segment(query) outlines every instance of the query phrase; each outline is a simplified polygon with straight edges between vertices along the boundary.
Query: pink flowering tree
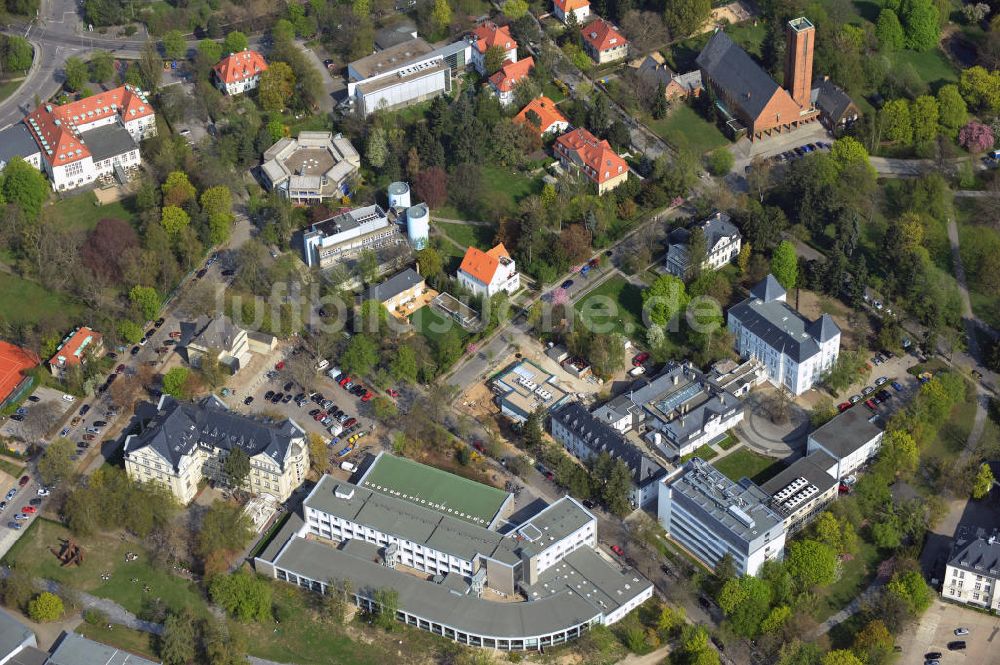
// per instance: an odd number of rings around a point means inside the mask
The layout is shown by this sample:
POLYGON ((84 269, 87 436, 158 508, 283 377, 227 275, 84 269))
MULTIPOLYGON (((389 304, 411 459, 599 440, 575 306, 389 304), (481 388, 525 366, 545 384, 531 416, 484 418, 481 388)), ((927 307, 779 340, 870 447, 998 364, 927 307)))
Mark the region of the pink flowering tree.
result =
POLYGON ((975 153, 981 153, 986 151, 992 149, 995 141, 994 133, 989 126, 977 121, 970 121, 959 131, 959 144, 970 152, 975 153))

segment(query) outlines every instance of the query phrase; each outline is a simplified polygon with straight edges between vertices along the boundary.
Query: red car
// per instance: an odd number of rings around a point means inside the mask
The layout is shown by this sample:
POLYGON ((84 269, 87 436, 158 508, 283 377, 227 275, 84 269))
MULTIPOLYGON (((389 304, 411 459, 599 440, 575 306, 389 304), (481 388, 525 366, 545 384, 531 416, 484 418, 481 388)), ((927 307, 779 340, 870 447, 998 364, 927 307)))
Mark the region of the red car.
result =
POLYGON ((30 481, 30 476, 26 475, 25 475, 20 478, 19 482, 19 486, 23 487, 27 485, 30 481))
POLYGON ((339 386, 343 387, 349 382, 351 382, 352 378, 346 375, 345 376, 341 378, 338 382, 339 386))
POLYGON ((875 402, 871 399, 869 399, 865 401, 865 406, 872 410, 872 411, 876 411, 877 410, 877 406, 875 402))
POLYGON ((318 422, 323 420, 324 418, 328 417, 328 413, 324 411, 321 411, 314 416, 314 420, 318 422))
POLYGON ((484 452, 484 446, 482 442, 480 441, 474 441, 472 445, 476 450, 480 452, 484 452))
POLYGON ((642 365, 650 358, 650 354, 647 352, 643 352, 638 354, 633 358, 632 363, 634 367, 638 367, 642 365))
POLYGON ((279 361, 275 366, 275 370, 279 371, 284 369, 285 365, 285 361, 279 361))
POLYGON ((851 408, 852 404, 848 401, 849 402, 844 402, 838 405, 838 408, 837 406, 839 412, 843 412, 851 408))
POLYGON ((169 337, 176 339, 178 339, 182 336, 180 331, 173 331, 169 333, 169 337))
POLYGON ((840 483, 838 487, 838 490, 840 494, 847 494, 851 491, 850 490, 849 486, 844 483, 840 483))
POLYGON ((387 392, 387 394, 391 397, 396 398, 400 395, 399 394, 398 390, 390 388, 387 392))
POLYGON ((348 429, 356 424, 357 422, 356 418, 351 417, 343 423, 343 425, 344 429, 348 429))
POLYGON ((361 396, 361 401, 366 402, 370 401, 373 397, 374 396, 372 392, 370 390, 366 390, 362 397, 361 396))
POLYGON ((625 554, 623 550, 620 546, 616 545, 611 545, 611 550, 616 554, 624 558, 625 554))
POLYGON ((37 510, 35 506, 27 505, 29 506, 23 506, 21 510, 22 513, 29 514, 33 514, 37 513, 37 510))

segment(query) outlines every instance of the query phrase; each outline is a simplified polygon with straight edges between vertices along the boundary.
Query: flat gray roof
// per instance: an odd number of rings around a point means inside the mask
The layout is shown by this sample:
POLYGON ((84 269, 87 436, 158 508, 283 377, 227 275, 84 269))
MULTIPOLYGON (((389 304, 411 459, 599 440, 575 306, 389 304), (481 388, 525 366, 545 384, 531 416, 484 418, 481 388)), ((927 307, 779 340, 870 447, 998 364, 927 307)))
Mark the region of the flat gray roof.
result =
POLYGON ((391 47, 350 63, 349 67, 359 74, 364 80, 401 67, 421 59, 434 50, 429 44, 420 38, 408 40, 391 47))
POLYGON ((883 430, 872 422, 877 416, 867 414, 859 405, 838 415, 821 427, 810 434, 809 438, 814 440, 832 454, 842 459, 854 452, 877 437, 883 430))
POLYGON ((525 549, 534 550, 532 554, 542 551, 556 542, 565 538, 583 527, 592 520, 596 519, 587 509, 570 497, 566 496, 547 507, 519 527, 516 532, 525 537, 530 544, 524 544, 525 549))
POLYGON ((95 163, 126 153, 137 148, 136 142, 125 128, 119 124, 115 123, 87 131, 82 136, 83 140, 90 152, 95 163))
POLYGON ((385 76, 361 83, 356 88, 366 95, 384 89, 392 87, 423 78, 449 69, 449 67, 443 60, 439 62, 425 66, 401 76, 385 76))
MULTIPOLYGON (((778 507, 782 504, 775 495, 796 483, 804 488, 810 484, 815 487, 817 491, 811 494, 821 495, 827 492, 839 481, 828 473, 827 469, 835 465, 836 461, 820 449, 808 455, 798 459, 778 474, 760 486, 763 491, 775 498, 775 503, 778 507), (800 478, 805 480, 807 485, 802 485, 800 478)), ((780 507, 782 511, 793 510, 785 507, 780 507)))
POLYGON ((303 503, 307 507, 370 527, 379 531, 472 561, 479 554, 513 565, 521 559, 515 551, 518 543, 495 532, 401 498, 375 491, 325 475, 303 503), (343 495, 350 494, 350 499, 336 496, 335 491, 343 495))
POLYGON ((0 658, 7 656, 27 641, 26 640, 33 639, 34 634, 31 629, 5 610, 0 610, 0 658))
POLYGON ((399 593, 398 605, 401 610, 464 632, 483 636, 514 639, 546 636, 594 619, 613 610, 644 592, 651 585, 632 570, 620 571, 602 560, 594 560, 600 556, 588 548, 582 548, 566 557, 565 564, 545 571, 533 589, 542 589, 536 600, 524 602, 496 602, 458 593, 452 587, 421 579, 314 541, 295 537, 274 563, 276 567, 290 571, 312 580, 324 582, 329 579, 350 579, 357 593, 373 598, 377 589, 390 586, 399 593))
POLYGON ((154 662, 123 650, 90 640, 75 633, 66 633, 60 642, 58 648, 53 652, 47 665, 159 665, 154 662))

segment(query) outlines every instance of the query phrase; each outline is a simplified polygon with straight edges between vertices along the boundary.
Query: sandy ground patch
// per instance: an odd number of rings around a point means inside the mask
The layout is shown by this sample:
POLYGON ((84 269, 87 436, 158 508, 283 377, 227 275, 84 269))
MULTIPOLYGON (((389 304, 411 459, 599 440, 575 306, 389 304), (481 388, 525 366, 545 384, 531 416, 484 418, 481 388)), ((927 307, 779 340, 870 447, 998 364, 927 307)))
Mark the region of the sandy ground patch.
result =
POLYGON ((738 1, 721 7, 716 8, 712 10, 710 19, 704 25, 701 32, 707 32, 713 30, 717 27, 727 24, 737 24, 754 18, 755 14, 752 8, 748 5, 738 1))
POLYGON ((838 300, 831 297, 802 289, 797 292, 793 290, 788 296, 788 303, 799 311, 805 317, 814 320, 824 313, 829 314, 842 331, 841 350, 851 350, 862 346, 869 347, 868 338, 873 331, 867 314, 855 312, 838 300), (798 301, 796 305, 796 293, 798 301))

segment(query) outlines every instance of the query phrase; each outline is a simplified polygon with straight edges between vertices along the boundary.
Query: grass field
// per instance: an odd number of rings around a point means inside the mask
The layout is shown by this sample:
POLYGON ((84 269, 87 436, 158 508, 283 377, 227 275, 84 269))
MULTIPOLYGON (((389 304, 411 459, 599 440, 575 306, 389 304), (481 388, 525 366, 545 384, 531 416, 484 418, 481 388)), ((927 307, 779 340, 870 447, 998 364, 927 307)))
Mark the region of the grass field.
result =
POLYGON ((483 250, 489 249, 496 234, 495 227, 480 225, 432 222, 440 231, 463 247, 474 246, 483 250))
POLYGON ((208 610, 201 592, 193 583, 151 566, 146 551, 139 545, 121 540, 117 534, 96 536, 78 541, 84 549, 85 561, 78 567, 62 567, 49 548, 59 548, 61 540, 72 536, 66 528, 54 522, 38 518, 3 559, 4 563, 28 570, 32 576, 50 579, 116 602, 137 615, 151 599, 160 598, 169 609, 177 611, 188 606, 199 616, 205 616, 208 610), (125 562, 125 554, 130 551, 137 553, 140 557, 137 561, 125 562), (111 574, 108 580, 100 579, 103 573, 111 574))
POLYGON ((34 324, 42 320, 54 321, 57 328, 69 328, 73 322, 77 322, 81 307, 58 294, 48 290, 36 283, 11 274, 0 272, 0 311, 9 323, 19 323, 34 324))
POLYGON ((604 333, 617 332, 631 337, 643 330, 642 315, 642 297, 640 288, 626 281, 624 277, 614 276, 607 280, 587 294, 575 304, 575 308, 593 332, 604 333))
POLYGON ((105 625, 92 625, 82 622, 75 630, 75 632, 95 641, 110 645, 119 649, 159 662, 154 645, 154 637, 149 633, 131 629, 121 625, 114 624, 109 628, 105 625))
POLYGON ((543 185, 540 179, 534 178, 499 167, 493 166, 484 166, 482 170, 482 178, 484 186, 489 190, 503 193, 509 198, 512 204, 516 204, 521 199, 528 195, 540 193, 543 185))
POLYGON ((19 478, 25 469, 24 465, 12 461, 5 458, 0 458, 0 471, 2 471, 14 478, 19 478))
POLYGON ((681 457, 680 462, 684 463, 695 457, 702 459, 704 461, 708 461, 718 456, 718 454, 712 447, 707 444, 701 446, 691 453, 681 457))
POLYGON ((410 321, 414 328, 432 342, 453 329, 464 339, 469 337, 469 333, 451 318, 446 316, 433 307, 429 305, 418 310, 411 316, 410 321))
POLYGON ((660 120, 649 120, 647 124, 651 130, 670 144, 679 148, 688 148, 699 155, 728 144, 728 140, 717 127, 700 116, 694 109, 686 105, 679 105, 668 113, 666 117, 660 120))
POLYGON ((726 476, 735 482, 737 482, 744 477, 748 477, 758 484, 772 477, 784 468, 781 462, 754 452, 746 448, 742 448, 734 451, 716 461, 712 464, 726 476))
POLYGON ((819 598, 815 605, 815 612, 814 617, 819 621, 823 621, 842 609, 860 593, 870 582, 874 578, 880 558, 877 548, 873 545, 859 538, 859 551, 857 555, 841 564, 841 576, 836 582, 819 594, 819 598))
POLYGON ((93 192, 87 192, 82 194, 68 198, 53 205, 52 210, 62 224, 73 229, 88 231, 94 228, 101 219, 108 218, 119 219, 128 222, 134 226, 137 220, 134 205, 134 198, 130 198, 100 206, 93 192))
POLYGON ((958 72, 940 49, 935 49, 925 52, 920 52, 904 50, 895 55, 895 67, 910 63, 934 94, 942 86, 949 83, 954 83, 958 81, 958 72))
POLYGON ((16 91, 20 86, 23 80, 17 81, 0 82, 0 101, 4 100, 16 91))
POLYGON ((397 496, 401 493, 408 500, 471 523, 487 526, 500 509, 508 495, 502 491, 405 458, 384 455, 371 467, 366 476, 363 485, 369 489, 397 496))

